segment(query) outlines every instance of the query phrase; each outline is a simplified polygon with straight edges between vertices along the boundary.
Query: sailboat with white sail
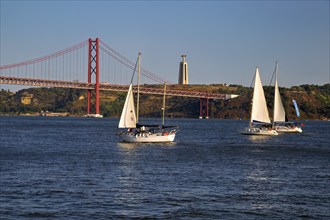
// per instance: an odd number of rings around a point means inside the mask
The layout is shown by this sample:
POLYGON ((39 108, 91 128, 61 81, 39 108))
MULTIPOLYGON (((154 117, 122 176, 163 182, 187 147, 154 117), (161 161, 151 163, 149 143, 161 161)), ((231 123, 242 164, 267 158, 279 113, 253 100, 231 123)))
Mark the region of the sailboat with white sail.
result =
POLYGON ((258 67, 256 67, 254 81, 254 86, 252 104, 251 118, 250 120, 249 127, 246 127, 241 133, 241 134, 250 135, 267 135, 269 136, 278 135, 278 134, 272 127, 271 121, 270 120, 268 111, 265 97, 264 92, 261 81, 258 67))
MULTIPOLYGON (((286 120, 286 115, 285 110, 282 103, 278 85, 277 76, 278 66, 278 62, 276 62, 274 74, 275 74, 274 98, 274 106, 273 123, 273 127, 277 132, 296 133, 301 133, 302 129, 299 123, 295 122, 290 122, 286 120)), ((294 102, 295 104, 295 99, 294 102)))
POLYGON ((162 125, 144 125, 138 123, 139 117, 139 98, 140 64, 140 60, 141 54, 139 53, 137 62, 138 68, 138 81, 137 104, 137 111, 135 114, 135 109, 134 102, 132 80, 133 82, 134 72, 132 78, 126 98, 119 123, 118 128, 123 128, 128 130, 125 132, 121 131, 118 134, 122 141, 133 143, 152 143, 173 142, 175 138, 177 130, 177 126, 165 126, 164 123, 165 108, 166 88, 166 83, 164 86, 164 90, 162 114, 162 125))

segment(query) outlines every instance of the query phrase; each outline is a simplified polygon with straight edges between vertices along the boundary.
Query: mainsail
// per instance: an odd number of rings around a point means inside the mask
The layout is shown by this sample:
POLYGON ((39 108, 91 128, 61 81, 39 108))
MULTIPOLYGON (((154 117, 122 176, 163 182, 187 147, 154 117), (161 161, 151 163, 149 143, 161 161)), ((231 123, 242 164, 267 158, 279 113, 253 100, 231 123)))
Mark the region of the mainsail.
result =
POLYGON ((300 114, 298 106, 296 100, 292 99, 296 112, 297 117, 300 117, 300 114))
POLYGON ((276 122, 282 122, 286 121, 285 118, 285 111, 282 103, 280 94, 278 86, 277 77, 277 64, 276 62, 275 79, 275 83, 274 106, 274 116, 273 121, 276 122))
POLYGON ((252 106, 251 123, 254 122, 259 122, 270 123, 270 120, 267 107, 266 101, 262 84, 259 73, 258 67, 256 67, 255 78, 254 85, 254 89, 252 106))
POLYGON ((131 82, 126 98, 119 123, 118 128, 136 128, 136 117, 134 103, 132 87, 132 83, 131 82))

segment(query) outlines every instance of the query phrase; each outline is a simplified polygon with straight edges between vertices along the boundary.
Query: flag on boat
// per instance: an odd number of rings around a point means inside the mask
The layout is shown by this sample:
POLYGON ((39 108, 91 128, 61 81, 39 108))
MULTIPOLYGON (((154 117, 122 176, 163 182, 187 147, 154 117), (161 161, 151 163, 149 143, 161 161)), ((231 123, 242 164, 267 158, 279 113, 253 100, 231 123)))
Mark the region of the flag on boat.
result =
POLYGON ((297 117, 300 117, 300 114, 296 100, 292 99, 296 112, 297 117))

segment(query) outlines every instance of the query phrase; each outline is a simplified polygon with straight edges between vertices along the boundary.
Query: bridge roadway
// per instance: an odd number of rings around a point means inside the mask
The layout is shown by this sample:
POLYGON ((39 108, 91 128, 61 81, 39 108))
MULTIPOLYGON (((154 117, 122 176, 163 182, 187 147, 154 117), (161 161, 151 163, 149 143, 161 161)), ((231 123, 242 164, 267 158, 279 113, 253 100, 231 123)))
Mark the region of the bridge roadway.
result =
MULTIPOLYGON (((60 81, 54 80, 35 79, 27 78, 21 78, 4 76, 0 76, 0 84, 21 85, 29 86, 50 87, 66 88, 87 89, 95 89, 95 83, 79 82, 60 81)), ((225 94, 211 93, 204 92, 190 91, 174 90, 166 89, 166 95, 171 96, 192 97, 197 98, 220 99, 228 99, 236 97, 236 95, 225 94)), ((127 92, 129 85, 121 85, 104 83, 100 83, 99 90, 113 91, 120 92, 127 92)), ((164 91, 163 89, 140 86, 140 93, 147 94, 163 95, 164 91)), ((137 92, 137 87, 134 87, 132 91, 137 92)))

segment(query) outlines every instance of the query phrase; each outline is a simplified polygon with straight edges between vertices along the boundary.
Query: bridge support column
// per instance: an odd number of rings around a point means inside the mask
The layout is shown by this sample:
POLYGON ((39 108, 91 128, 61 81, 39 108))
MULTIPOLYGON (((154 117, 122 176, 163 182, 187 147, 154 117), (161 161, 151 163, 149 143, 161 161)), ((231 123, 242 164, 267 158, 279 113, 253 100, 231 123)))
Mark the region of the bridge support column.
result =
POLYGON ((200 98, 200 114, 199 118, 202 119, 205 117, 207 120, 208 118, 208 102, 209 98, 208 97, 206 98, 200 98))
POLYGON ((92 76, 94 76, 93 82, 95 82, 95 86, 94 90, 90 89, 87 92, 87 114, 99 114, 99 62, 99 39, 97 38, 93 41, 90 37, 89 41, 88 54, 88 83, 92 83, 92 76))

